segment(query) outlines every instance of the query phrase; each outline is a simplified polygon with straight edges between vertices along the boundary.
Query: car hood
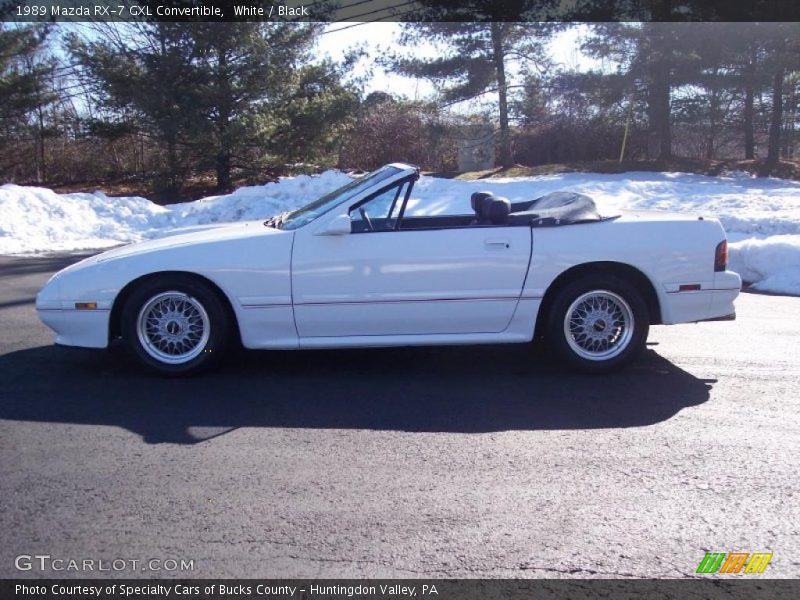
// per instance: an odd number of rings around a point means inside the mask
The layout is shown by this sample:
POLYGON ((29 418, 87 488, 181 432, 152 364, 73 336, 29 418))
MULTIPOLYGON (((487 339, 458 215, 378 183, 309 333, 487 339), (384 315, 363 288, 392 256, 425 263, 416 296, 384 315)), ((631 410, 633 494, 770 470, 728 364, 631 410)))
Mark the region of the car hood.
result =
POLYGON ((237 240, 262 236, 290 236, 292 232, 280 230, 264 226, 262 220, 233 223, 227 223, 181 228, 171 230, 159 238, 118 247, 89 257, 73 264, 55 274, 51 279, 59 278, 64 274, 84 270, 89 267, 98 266, 120 259, 131 258, 177 249, 182 247, 207 245, 225 241, 237 240))
POLYGON ((127 245, 104 252, 94 257, 94 261, 98 263, 120 258, 190 245, 203 244, 256 236, 279 235, 286 235, 290 233, 264 226, 263 220, 234 223, 226 223, 172 230, 162 237, 147 241, 127 245))

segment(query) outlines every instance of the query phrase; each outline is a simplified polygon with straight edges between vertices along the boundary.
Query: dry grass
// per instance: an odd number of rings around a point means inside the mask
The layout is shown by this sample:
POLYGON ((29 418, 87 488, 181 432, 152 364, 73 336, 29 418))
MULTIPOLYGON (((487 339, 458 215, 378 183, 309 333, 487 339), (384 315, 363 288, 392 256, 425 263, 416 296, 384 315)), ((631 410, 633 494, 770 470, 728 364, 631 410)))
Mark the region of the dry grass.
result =
MULTIPOLYGON (((569 163, 560 163, 532 166, 516 165, 508 169, 500 168, 482 171, 435 173, 427 173, 433 176, 469 181, 493 178, 534 176, 573 172, 588 172, 612 174, 634 171, 663 172, 686 172, 714 176, 718 176, 733 171, 745 171, 755 175, 765 175, 764 161, 748 160, 727 160, 709 161, 677 158, 669 161, 626 161, 620 162, 612 160, 569 163)), ((800 180, 800 161, 781 161, 769 174, 775 177, 800 180)))

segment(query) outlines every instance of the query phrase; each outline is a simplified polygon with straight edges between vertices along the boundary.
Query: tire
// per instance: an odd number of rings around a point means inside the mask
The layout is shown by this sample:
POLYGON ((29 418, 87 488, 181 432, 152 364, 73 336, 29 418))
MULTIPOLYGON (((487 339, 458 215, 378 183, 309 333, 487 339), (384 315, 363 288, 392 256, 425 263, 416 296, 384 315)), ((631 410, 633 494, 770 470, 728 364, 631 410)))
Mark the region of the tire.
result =
POLYGON ((644 349, 649 330, 649 316, 647 306, 640 292, 625 280, 612 275, 596 274, 585 276, 569 284, 558 292, 551 306, 546 332, 547 340, 561 358, 573 367, 588 373, 605 373, 622 367, 634 360, 644 349))
POLYGON ((216 365, 225 355, 231 344, 231 323, 224 304, 215 291, 198 279, 184 275, 171 275, 157 278, 145 282, 133 291, 124 306, 121 317, 121 328, 123 341, 129 352, 145 367, 162 375, 175 376, 193 375, 207 370, 216 365))

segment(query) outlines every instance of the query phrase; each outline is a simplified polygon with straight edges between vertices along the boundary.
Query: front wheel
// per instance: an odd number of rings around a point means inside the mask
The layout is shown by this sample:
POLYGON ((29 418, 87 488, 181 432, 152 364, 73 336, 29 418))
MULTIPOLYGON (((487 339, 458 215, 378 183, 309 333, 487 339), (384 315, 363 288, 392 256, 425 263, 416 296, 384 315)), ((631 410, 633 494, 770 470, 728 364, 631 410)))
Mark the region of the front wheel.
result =
POLYGON ((229 344, 230 327, 224 306, 215 293, 206 285, 192 278, 174 276, 168 279, 161 278, 147 282, 134 291, 126 303, 122 313, 122 325, 123 339, 130 352, 143 364, 153 370, 166 375, 189 375, 205 370, 217 362, 224 354, 229 344))
POLYGON ((568 285, 559 292, 553 302, 548 324, 548 341, 567 362, 583 371, 595 373, 607 372, 619 368, 633 360, 644 349, 649 329, 649 317, 646 304, 637 289, 626 281, 613 276, 591 275, 580 279, 568 285))

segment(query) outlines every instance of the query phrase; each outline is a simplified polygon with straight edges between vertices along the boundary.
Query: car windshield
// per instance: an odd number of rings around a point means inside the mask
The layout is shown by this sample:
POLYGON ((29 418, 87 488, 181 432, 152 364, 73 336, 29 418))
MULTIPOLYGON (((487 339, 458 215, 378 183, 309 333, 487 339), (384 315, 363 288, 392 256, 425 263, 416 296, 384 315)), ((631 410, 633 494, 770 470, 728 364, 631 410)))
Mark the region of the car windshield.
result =
POLYGON ((268 226, 276 226, 286 230, 292 230, 304 226, 343 202, 357 195, 366 189, 401 172, 399 168, 391 166, 385 166, 362 177, 354 180, 299 209, 284 216, 275 222, 267 221, 268 226))

